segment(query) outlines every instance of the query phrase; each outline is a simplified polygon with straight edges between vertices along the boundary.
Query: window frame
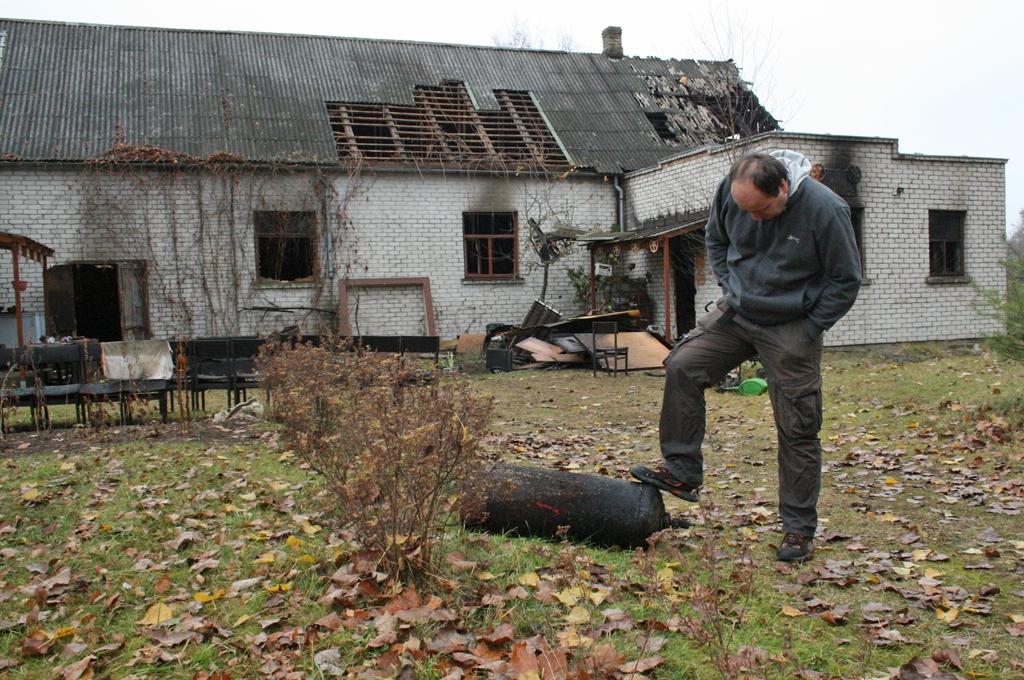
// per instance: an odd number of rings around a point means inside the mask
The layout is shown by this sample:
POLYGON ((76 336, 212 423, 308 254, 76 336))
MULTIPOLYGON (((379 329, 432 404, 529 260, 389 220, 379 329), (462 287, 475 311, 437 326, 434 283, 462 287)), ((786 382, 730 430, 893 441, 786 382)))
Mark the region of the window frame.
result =
POLYGON ((862 277, 866 274, 867 267, 864 237, 864 224, 865 208, 862 206, 850 206, 851 220, 851 224, 853 228, 856 246, 859 254, 862 277))
POLYGON ((966 210, 935 210, 929 209, 928 214, 928 279, 952 280, 966 278, 966 228, 966 210), (937 238, 934 232, 938 228, 936 224, 936 218, 956 216, 958 220, 957 228, 959 239, 953 240, 942 238, 937 238), (957 263, 954 271, 950 271, 945 265, 948 260, 948 248, 950 244, 957 244, 959 248, 956 254, 957 263), (942 246, 942 271, 936 271, 936 246, 942 246))
POLYGON ((254 210, 252 214, 256 281, 262 285, 309 285, 317 282, 320 276, 318 238, 318 215, 316 211, 306 210, 254 210), (281 241, 296 241, 303 239, 307 242, 309 274, 289 279, 264 275, 262 252, 262 242, 265 238, 281 241), (280 233, 273 234, 263 233, 273 223, 261 221, 279 219, 283 228, 280 233), (291 220, 304 221, 303 230, 291 230, 290 227, 294 224, 291 220), (280 216, 275 218, 264 216, 280 216))
POLYGON ((518 213, 514 211, 464 211, 462 215, 463 229, 462 233, 465 279, 477 281, 482 280, 514 280, 519 278, 519 230, 518 213), (469 222, 474 216, 492 215, 492 231, 494 215, 510 216, 512 230, 511 234, 499 233, 494 232, 481 234, 473 234, 467 233, 469 222), (512 251, 512 272, 494 273, 494 244, 495 240, 511 241, 512 251), (482 241, 486 243, 487 254, 485 260, 488 265, 488 272, 481 273, 470 270, 470 241, 482 241))

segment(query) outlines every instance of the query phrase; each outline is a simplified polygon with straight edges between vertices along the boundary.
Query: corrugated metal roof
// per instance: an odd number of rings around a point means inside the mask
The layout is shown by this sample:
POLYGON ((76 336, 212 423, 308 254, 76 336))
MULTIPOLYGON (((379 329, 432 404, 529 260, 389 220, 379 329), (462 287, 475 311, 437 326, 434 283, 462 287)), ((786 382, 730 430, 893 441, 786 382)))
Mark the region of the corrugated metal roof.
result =
POLYGON ((594 232, 578 237, 577 241, 592 243, 598 245, 644 241, 658 238, 675 236, 697 230, 706 224, 708 217, 707 211, 699 211, 690 213, 670 215, 646 221, 644 225, 637 229, 618 232, 594 232))
POLYGON ((329 37, 197 31, 53 23, 0 19, 0 32, 7 34, 0 72, 0 157, 40 160, 83 160, 97 157, 121 141, 128 144, 153 145, 200 157, 222 151, 253 161, 337 162, 324 101, 412 104, 414 87, 449 80, 464 81, 481 109, 496 109, 495 90, 530 90, 576 165, 611 174, 647 166, 691 146, 718 140, 733 132, 718 125, 708 99, 736 89, 746 92, 732 63, 630 58, 615 60, 592 54, 329 37), (713 121, 700 130, 686 130, 677 146, 662 141, 643 113, 666 106, 685 109, 686 120, 713 121))

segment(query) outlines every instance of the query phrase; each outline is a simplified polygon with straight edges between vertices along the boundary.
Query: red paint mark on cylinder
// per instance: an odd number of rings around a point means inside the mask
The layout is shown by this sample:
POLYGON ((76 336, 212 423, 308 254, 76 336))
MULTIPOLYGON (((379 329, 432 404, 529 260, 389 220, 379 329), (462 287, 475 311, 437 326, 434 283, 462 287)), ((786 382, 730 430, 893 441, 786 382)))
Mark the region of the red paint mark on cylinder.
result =
POLYGON ((556 516, 559 516, 561 513, 560 509, 545 503, 538 501, 537 500, 534 504, 537 508, 550 511, 552 513, 556 516))

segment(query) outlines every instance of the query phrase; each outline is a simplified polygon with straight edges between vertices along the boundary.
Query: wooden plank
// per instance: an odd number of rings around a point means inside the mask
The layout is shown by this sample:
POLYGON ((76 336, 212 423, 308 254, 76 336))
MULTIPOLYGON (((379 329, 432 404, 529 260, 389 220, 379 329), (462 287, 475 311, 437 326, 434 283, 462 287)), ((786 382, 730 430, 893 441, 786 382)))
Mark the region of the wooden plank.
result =
POLYGON ((552 363, 557 363, 558 359, 553 355, 548 354, 540 352, 534 352, 530 353, 532 358, 537 362, 552 363))
MULTIPOLYGON (((635 370, 661 368, 670 350, 649 333, 645 331, 636 332, 621 332, 617 334, 619 347, 629 347, 629 370, 635 370)), ((577 333, 576 338, 587 347, 588 352, 593 349, 592 334, 588 333, 577 333)), ((611 334, 597 335, 598 348, 609 347, 613 346, 611 334)), ((620 366, 624 369, 624 365, 620 361, 620 366)))
POLYGON ((559 363, 585 363, 589 358, 582 353, 561 353, 553 357, 554 360, 559 363))
POLYGON ((663 272, 662 276, 664 303, 664 316, 665 322, 664 333, 664 337, 669 338, 675 337, 672 331, 671 296, 670 286, 671 276, 671 271, 669 239, 666 237, 661 239, 661 247, 663 255, 663 272))
POLYGON ((529 337, 515 344, 515 346, 528 352, 537 354, 554 355, 561 354, 563 350, 558 346, 541 340, 537 338, 529 337))
POLYGON ((557 345, 552 344, 535 338, 528 338, 515 344, 515 346, 530 353, 532 357, 535 361, 552 363, 582 363, 587 359, 582 353, 574 352, 567 352, 557 345))
POLYGON ((513 365, 512 370, 517 371, 521 370, 525 370, 537 368, 542 368, 546 367, 546 364, 542 362, 537 362, 533 363, 520 365, 513 365))

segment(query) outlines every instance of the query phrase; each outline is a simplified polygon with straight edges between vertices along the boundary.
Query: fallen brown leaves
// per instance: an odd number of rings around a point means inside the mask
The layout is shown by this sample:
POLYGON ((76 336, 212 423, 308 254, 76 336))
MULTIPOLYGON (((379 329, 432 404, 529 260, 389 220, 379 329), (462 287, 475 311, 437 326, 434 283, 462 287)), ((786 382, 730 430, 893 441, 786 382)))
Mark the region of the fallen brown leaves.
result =
MULTIPOLYGON (((611 590, 609 573, 596 563, 585 562, 587 579, 583 579, 576 559, 563 560, 539 573, 529 571, 516 580, 522 583, 502 588, 488 580, 468 580, 463 583, 462 608, 447 607, 439 595, 424 596, 409 585, 394 592, 395 585, 374 570, 379 561, 365 553, 358 553, 331 577, 339 587, 329 590, 325 597, 334 604, 344 603, 344 613, 333 612, 317 621, 317 625, 332 630, 366 631, 366 648, 382 650, 392 673, 431 656, 434 666, 456 677, 483 671, 500 677, 577 678, 633 676, 662 664, 662 658, 649 655, 629 662, 609 645, 594 645, 594 641, 618 631, 633 631, 635 624, 622 610, 608 609, 593 612, 579 604, 584 601, 591 607, 603 602, 611 590), (552 639, 539 635, 521 638, 512 624, 504 623, 475 633, 468 629, 466 621, 481 609, 492 609, 499 620, 508 603, 530 599, 567 610, 566 628, 556 632, 552 639), (434 625, 433 633, 422 639, 415 633, 425 625, 434 625), (597 623, 591 628, 578 629, 578 625, 597 623), (573 619, 574 613, 583 611, 585 616, 573 619), (473 591, 465 591, 466 584, 473 584, 473 591)), ((467 560, 461 550, 449 554, 447 561, 458 571, 473 572, 487 567, 485 562, 467 560)), ((641 641, 640 648, 653 653, 666 642, 662 639, 641 641)), ((332 653, 321 658, 321 667, 337 666, 337 656, 332 653)))
MULTIPOLYGON (((830 664, 873 678, 1011 677, 1020 671, 1019 641, 1024 635, 1024 542, 1011 523, 1022 508, 1024 473, 1010 446, 1020 435, 1003 417, 962 404, 941 414, 878 400, 862 407, 900 423, 887 429, 862 421, 861 405, 827 434, 826 494, 815 560, 803 566, 776 565, 770 553, 778 525, 774 494, 774 447, 753 430, 767 402, 713 402, 707 493, 717 505, 706 517, 685 506, 696 527, 670 535, 643 559, 561 545, 454 533, 447 537, 436 575, 404 585, 383 570, 380 557, 316 513, 317 486, 289 453, 263 446, 274 439, 261 432, 184 448, 65 449, 54 455, 34 439, 31 451, 9 462, 0 500, 0 671, 12 669, 26 677, 138 677, 178 672, 198 680, 327 677, 414 677, 428 671, 443 678, 620 678, 700 676, 834 678, 830 664), (718 648, 697 641, 714 623, 742 633, 718 648), (814 646, 801 665, 804 640, 824 641, 840 660, 822 660, 814 646), (718 587, 707 581, 714 568, 718 587)), ((609 423, 607 417, 490 438, 489 449, 546 466, 622 476, 657 433, 650 420, 609 423)), ((573 417, 600 412, 579 408, 611 401, 574 394, 573 417)), ((559 404, 535 394, 532 403, 554 414, 559 404)))

